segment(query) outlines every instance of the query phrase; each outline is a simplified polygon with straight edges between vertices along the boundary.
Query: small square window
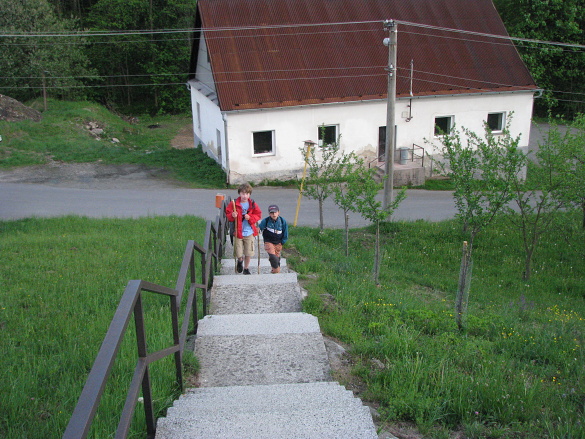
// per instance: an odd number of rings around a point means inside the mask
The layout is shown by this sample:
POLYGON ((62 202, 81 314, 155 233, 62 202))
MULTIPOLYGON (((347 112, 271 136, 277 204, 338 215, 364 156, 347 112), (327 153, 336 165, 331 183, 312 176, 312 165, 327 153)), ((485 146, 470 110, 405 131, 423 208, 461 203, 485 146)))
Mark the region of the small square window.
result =
POLYGON ((254 154, 269 154, 274 152, 274 131, 262 131, 258 132, 253 132, 253 140, 254 154))
POLYGON ((320 125, 318 133, 318 145, 322 147, 325 146, 330 146, 336 143, 338 139, 337 125, 320 125))
POLYGON ((443 116, 441 117, 435 117, 434 134, 435 136, 439 136, 447 134, 450 134, 453 126, 453 116, 443 116))
POLYGON ((487 117, 487 124, 489 128, 492 132, 499 132, 503 131, 505 124, 505 115, 504 111, 499 113, 489 113, 487 117))

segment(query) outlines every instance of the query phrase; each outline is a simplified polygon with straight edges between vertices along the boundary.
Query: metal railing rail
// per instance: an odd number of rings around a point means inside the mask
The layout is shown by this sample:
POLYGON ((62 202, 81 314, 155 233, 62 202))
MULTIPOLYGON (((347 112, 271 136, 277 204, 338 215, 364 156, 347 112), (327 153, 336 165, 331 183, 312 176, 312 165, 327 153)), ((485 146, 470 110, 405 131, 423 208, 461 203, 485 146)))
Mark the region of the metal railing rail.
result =
POLYGON ((420 146, 413 143, 413 146, 411 151, 412 161, 414 162, 415 159, 420 159, 421 161, 421 167, 424 167, 425 155, 426 153, 424 148, 420 146), (418 152, 420 149, 420 153, 418 152))
POLYGON ((378 163, 382 163, 385 162, 385 154, 382 154, 372 159, 367 162, 367 166, 368 168, 372 168, 372 166, 378 167, 378 163), (377 164, 373 165, 375 161, 375 163, 377 164))
POLYGON ((228 228, 225 216, 225 207, 230 200, 224 201, 214 222, 207 221, 204 242, 202 246, 191 240, 187 243, 177 281, 174 289, 140 280, 129 280, 93 365, 68 425, 63 435, 63 439, 82 439, 87 437, 96 412, 130 320, 133 314, 136 330, 138 359, 120 418, 115 437, 121 439, 127 436, 141 389, 144 403, 147 437, 153 438, 156 430, 156 420, 154 415, 149 368, 150 363, 174 354, 177 384, 183 390, 182 359, 191 316, 196 333, 198 313, 196 295, 198 288, 202 292, 203 315, 207 314, 209 295, 214 273, 218 270, 219 262, 223 254, 225 240, 228 228), (142 296, 143 291, 169 296, 170 302, 171 323, 173 335, 173 344, 167 348, 148 354, 145 332, 142 296), (179 313, 187 281, 189 287, 181 326, 179 330, 179 313), (201 283, 196 282, 196 260, 198 256, 201 267, 201 283))

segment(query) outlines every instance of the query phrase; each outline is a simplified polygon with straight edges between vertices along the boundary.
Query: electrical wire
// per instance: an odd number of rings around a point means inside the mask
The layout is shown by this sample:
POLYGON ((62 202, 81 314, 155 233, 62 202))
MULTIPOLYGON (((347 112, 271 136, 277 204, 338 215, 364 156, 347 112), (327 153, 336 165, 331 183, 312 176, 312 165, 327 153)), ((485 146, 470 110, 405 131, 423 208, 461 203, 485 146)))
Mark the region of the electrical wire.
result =
MULTIPOLYGON (((207 34, 206 39, 229 37, 215 37, 213 33, 258 30, 295 28, 304 27, 362 25, 380 24, 382 21, 316 23, 262 26, 230 27, 208 29, 200 28, 117 31, 64 32, 0 34, 0 38, 10 38, 33 37, 39 38, 58 37, 72 37, 137 36, 184 33, 191 33, 203 31, 207 34)), ((493 41, 464 38, 441 34, 424 34, 412 31, 401 31, 401 33, 416 35, 427 35, 431 37, 456 39, 472 43, 482 43, 510 45, 512 41, 531 44, 550 45, 570 50, 571 53, 581 53, 573 49, 585 49, 585 45, 537 40, 454 29, 396 20, 397 24, 428 29, 434 31, 470 35, 476 37, 489 38, 493 41), (505 40, 500 43, 492 39, 505 40)), ((340 79, 354 79, 379 76, 381 74, 308 77, 281 79, 277 78, 265 79, 266 78, 222 81, 217 83, 226 83, 293 80, 340 79)), ((310 69, 273 70, 232 72, 214 72, 218 74, 246 74, 257 73, 270 74, 282 72, 322 70, 349 69, 362 69, 383 68, 386 66, 357 66, 353 67, 310 69)), ((54 77, 60 79, 110 79, 125 77, 188 76, 184 72, 173 74, 116 75, 102 76, 54 77)), ((358 31, 354 29, 342 30, 337 29, 317 32, 303 32, 272 34, 273 37, 296 36, 335 33, 354 33, 358 31)), ((90 42, 82 42, 77 44, 120 44, 149 43, 170 40, 149 39, 143 41, 127 40, 110 42, 106 41, 90 42)), ((162 84, 87 85, 89 87, 107 87, 160 85, 185 85, 177 82, 162 84)), ((423 74, 438 76, 442 78, 462 80, 468 82, 474 80, 429 72, 416 71, 423 74)), ((39 79, 42 77, 0 77, 4 79, 39 79)), ((448 86, 461 87, 453 83, 425 80, 431 82, 448 86)), ((384 30, 368 28, 359 30, 361 32, 384 32, 384 30)), ((561 93, 581 95, 585 93, 558 91, 549 91, 553 93, 561 93)), ((256 33, 252 35, 239 36, 235 38, 252 37, 257 37, 261 34, 256 33)), ((64 86, 52 86, 47 88, 68 88, 64 86)), ((510 85, 493 83, 504 88, 510 85)), ((36 87, 22 86, 17 88, 42 88, 36 87)), ((171 41, 184 40, 185 39, 171 39, 171 41)), ((87 86, 81 85, 74 88, 81 88, 87 86)), ((12 43, 26 45, 28 43, 12 43)), ((14 87, 0 87, 1 88, 16 88, 14 87)), ((261 37, 268 37, 266 33, 261 37)))

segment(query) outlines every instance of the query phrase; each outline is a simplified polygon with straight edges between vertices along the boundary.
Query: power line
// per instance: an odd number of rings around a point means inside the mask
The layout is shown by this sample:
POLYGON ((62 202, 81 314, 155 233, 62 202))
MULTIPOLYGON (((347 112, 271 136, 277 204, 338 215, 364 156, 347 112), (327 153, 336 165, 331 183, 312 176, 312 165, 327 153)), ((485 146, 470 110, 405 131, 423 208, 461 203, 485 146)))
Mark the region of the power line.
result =
MULTIPOLYGON (((94 31, 59 32, 16 33, 8 34, 0 34, 0 38, 30 38, 34 37, 41 38, 70 37, 119 36, 144 35, 169 34, 176 33, 191 33, 203 31, 204 33, 229 32, 236 32, 254 30, 298 28, 306 27, 310 28, 332 26, 344 26, 360 24, 382 24, 385 20, 373 20, 369 21, 356 21, 327 23, 323 22, 319 23, 309 23, 274 25, 205 28, 168 29, 152 30, 94 31)), ((585 49, 585 45, 581 44, 557 42, 493 34, 457 29, 443 27, 398 20, 393 21, 403 25, 423 28, 443 32, 455 33, 511 41, 523 42, 547 45, 585 49)), ((287 35, 298 35, 297 31, 287 35)), ((340 31, 336 30, 331 32, 337 33, 340 31)))

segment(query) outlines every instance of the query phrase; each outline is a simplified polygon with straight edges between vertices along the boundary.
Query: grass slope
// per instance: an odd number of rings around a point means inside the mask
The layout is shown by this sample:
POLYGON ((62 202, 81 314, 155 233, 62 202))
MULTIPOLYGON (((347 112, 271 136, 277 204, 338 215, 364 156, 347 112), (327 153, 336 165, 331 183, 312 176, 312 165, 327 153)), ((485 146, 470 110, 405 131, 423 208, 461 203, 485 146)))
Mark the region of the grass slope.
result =
MULTIPOLYGON (((110 220, 65 217, 52 219, 34 219, 0 222, 0 245, 2 260, 0 267, 0 336, 0 437, 7 439, 28 438, 60 438, 65 429, 128 280, 139 279, 174 288, 187 240, 192 239, 202 243, 205 227, 204 220, 193 217, 168 217, 110 220)), ((137 359, 134 325, 131 321, 108 385, 89 437, 112 438, 137 359)), ((172 342, 168 298, 145 292, 143 296, 149 353, 170 346, 172 342)), ((151 371, 157 413, 161 414, 177 396, 172 357, 153 363, 151 371)), ((144 437, 143 411, 138 407, 131 437, 144 437)))
POLYGON ((171 147, 171 141, 181 128, 192 122, 188 116, 142 116, 129 121, 123 119, 97 104, 88 102, 68 102, 51 100, 41 122, 28 121, 12 122, 0 121, 0 132, 2 139, 0 146, 0 168, 28 165, 43 164, 51 160, 66 162, 98 162, 116 164, 123 163, 138 164, 170 170, 174 178, 190 183, 194 187, 208 188, 225 187, 226 176, 220 166, 199 148, 177 149, 171 147), (97 137, 92 135, 87 126, 91 123, 103 130, 97 137))
POLYGON ((422 221, 387 224, 383 234, 383 257, 380 288, 372 282, 374 232, 368 229, 352 230, 350 257, 345 257, 343 231, 295 228, 287 245, 288 263, 299 273, 309 292, 303 310, 318 316, 322 330, 327 334, 349 345, 355 372, 366 386, 365 398, 378 404, 380 413, 391 429, 402 423, 416 425, 423 436, 436 439, 457 437, 476 438, 585 438, 584 408, 585 403, 585 232, 578 228, 579 216, 565 215, 552 233, 544 238, 537 255, 534 275, 529 283, 522 281, 523 257, 521 240, 505 221, 499 222, 476 241, 474 266, 465 331, 459 332, 455 323, 454 306, 463 237, 458 222, 427 223, 422 221))

